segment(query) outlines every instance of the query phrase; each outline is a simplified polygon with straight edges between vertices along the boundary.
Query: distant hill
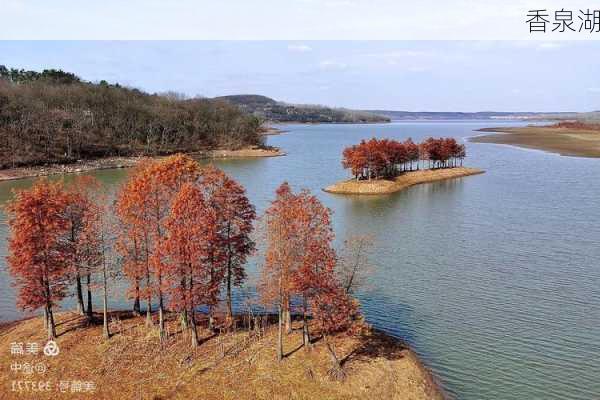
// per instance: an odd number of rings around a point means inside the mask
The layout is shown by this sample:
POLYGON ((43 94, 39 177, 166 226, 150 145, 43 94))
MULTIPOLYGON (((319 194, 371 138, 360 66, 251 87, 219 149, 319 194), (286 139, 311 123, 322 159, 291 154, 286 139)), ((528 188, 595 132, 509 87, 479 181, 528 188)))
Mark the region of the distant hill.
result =
POLYGON ((565 119, 576 118, 580 115, 586 113, 560 112, 496 112, 492 111, 472 112, 421 112, 403 111, 381 110, 364 110, 367 112, 385 116, 393 120, 467 120, 476 119, 478 120, 515 119, 537 120, 542 119, 565 119))
POLYGON ((324 123, 364 123, 389 122, 391 118, 366 111, 360 111, 341 108, 332 108, 319 105, 297 104, 292 104, 281 102, 265 96, 257 95, 232 95, 213 98, 216 100, 222 100, 234 105, 238 106, 241 110, 268 121, 281 122, 324 123))
POLYGON ((198 98, 188 99, 175 95, 158 95, 101 81, 97 83, 87 82, 71 73, 60 70, 28 71, 0 66, 0 169, 54 163, 70 163, 78 161, 118 156, 156 155, 217 149, 237 149, 264 144, 259 119, 243 112, 233 105, 224 102, 198 98))

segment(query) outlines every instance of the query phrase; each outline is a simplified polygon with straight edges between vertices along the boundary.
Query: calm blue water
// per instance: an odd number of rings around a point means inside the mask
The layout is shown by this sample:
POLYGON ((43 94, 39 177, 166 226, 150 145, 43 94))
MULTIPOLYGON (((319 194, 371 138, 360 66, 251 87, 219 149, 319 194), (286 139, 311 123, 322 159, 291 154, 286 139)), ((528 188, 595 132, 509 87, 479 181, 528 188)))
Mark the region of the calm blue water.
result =
MULTIPOLYGON (((562 157, 542 152, 497 145, 468 143, 466 165, 486 169, 486 174, 455 180, 418 186, 397 194, 373 197, 341 196, 324 193, 320 189, 348 175, 340 166, 340 152, 346 146, 372 136, 419 140, 430 135, 463 138, 477 134, 474 130, 481 127, 519 124, 515 122, 406 122, 381 125, 292 125, 282 127, 290 132, 269 138, 269 143, 281 147, 290 154, 285 157, 217 162, 220 166, 246 186, 250 197, 260 212, 266 209, 275 189, 284 179, 297 188, 310 188, 334 213, 333 222, 339 242, 352 233, 372 234, 375 238, 375 255, 372 261, 379 267, 371 282, 372 291, 360 295, 364 311, 370 323, 409 342, 435 374, 449 394, 461 399, 600 399, 600 179, 600 160, 562 157)), ((0 271, 0 319, 14 319, 20 317, 14 306, 14 295, 5 272, 0 271)), ((125 171, 101 171, 93 174, 113 186, 123 178, 125 171)), ((29 181, 0 183, 0 202, 4 202, 13 187, 30 185, 29 181)), ((0 251, 5 253, 5 225, 0 233, 0 251)), ((115 301, 113 307, 121 307, 127 303, 115 301)))

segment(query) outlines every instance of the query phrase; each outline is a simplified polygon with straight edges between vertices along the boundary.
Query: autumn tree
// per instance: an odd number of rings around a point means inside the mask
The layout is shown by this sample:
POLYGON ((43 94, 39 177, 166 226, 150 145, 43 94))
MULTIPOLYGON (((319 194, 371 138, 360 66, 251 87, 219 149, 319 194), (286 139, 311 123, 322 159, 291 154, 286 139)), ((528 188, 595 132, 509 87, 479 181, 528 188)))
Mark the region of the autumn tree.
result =
POLYGON ((151 249, 149 228, 146 222, 149 213, 147 196, 149 181, 146 175, 146 170, 150 161, 146 160, 137 165, 130 174, 129 178, 123 185, 117 195, 115 206, 115 211, 119 221, 120 232, 117 238, 117 250, 122 258, 124 275, 133 283, 128 293, 134 298, 134 312, 140 313, 140 299, 146 300, 146 325, 152 325, 152 293, 153 281, 150 260, 151 249))
MULTIPOLYGON (((108 302, 109 280, 116 275, 115 265, 112 261, 112 248, 114 241, 115 226, 109 211, 107 196, 97 181, 91 180, 87 185, 89 194, 93 193, 93 200, 90 195, 89 204, 82 217, 82 223, 83 227, 79 247, 79 257, 88 271, 88 299, 91 299, 90 286, 90 277, 94 274, 98 275, 102 292, 103 335, 106 339, 110 338, 108 319, 108 302)), ((88 304, 88 312, 91 313, 91 304, 88 304)))
POLYGON ((346 169, 350 169, 356 179, 388 178, 397 176, 399 172, 412 171, 415 161, 419 170, 419 160, 428 160, 430 164, 437 168, 455 167, 459 159, 462 166, 462 161, 466 156, 466 150, 464 145, 459 145, 454 138, 429 138, 418 144, 414 143, 410 138, 402 142, 389 139, 379 139, 373 138, 367 141, 363 139, 359 144, 348 147, 343 150, 342 166, 346 169))
POLYGON ((61 182, 53 183, 41 178, 29 189, 16 192, 14 198, 6 207, 9 217, 10 236, 8 247, 9 253, 7 258, 10 273, 15 279, 15 283, 18 288, 18 305, 25 310, 44 309, 44 318, 49 340, 56 337, 56 331, 53 311, 56 304, 66 295, 70 262, 72 258, 72 247, 68 245, 69 221, 65 212, 69 203, 69 197, 61 182))
POLYGON ((89 175, 77 176, 72 183, 68 186, 67 191, 68 204, 65 213, 69 223, 69 228, 68 243, 71 247, 71 260, 70 273, 75 284, 78 313, 87 315, 88 319, 92 319, 93 315, 92 302, 91 276, 93 271, 86 262, 86 256, 85 252, 86 244, 83 236, 83 232, 85 228, 85 215, 94 205, 94 197, 98 192, 100 185, 96 179, 89 175), (82 284, 82 279, 85 279, 87 294, 87 306, 84 306, 82 284))
POLYGON ((224 265, 223 280, 226 290, 227 315, 230 323, 233 317, 232 302, 232 286, 240 286, 246 279, 245 265, 247 258, 255 249, 255 244, 251 237, 253 229, 253 223, 256 217, 255 209, 248 199, 242 186, 222 171, 210 165, 202 171, 201 180, 201 185, 206 195, 207 204, 214 209, 217 216, 216 224, 218 235, 218 244, 221 248, 224 265))
MULTIPOLYGON (((87 196, 81 186, 75 184, 70 187, 67 193, 67 197, 68 201, 65 213, 69 226, 68 243, 71 247, 73 257, 70 258, 71 262, 70 270, 75 286, 75 293, 77 305, 77 312, 81 315, 85 315, 85 308, 83 295, 82 278, 87 275, 82 264, 79 251, 82 229, 83 231, 83 216, 89 204, 87 196)), ((87 311, 91 313, 91 308, 87 311)), ((89 300, 91 304, 91 297, 89 300)))
MULTIPOLYGON (((198 179, 200 167, 197 162, 187 156, 176 155, 159 160, 146 161, 137 168, 122 189, 118 197, 116 208, 122 224, 127 227, 121 238, 121 249, 136 249, 137 240, 141 241, 142 272, 146 279, 145 295, 148 303, 147 319, 151 324, 151 299, 154 294, 158 300, 159 322, 159 333, 161 340, 165 339, 164 319, 165 305, 165 298, 163 277, 165 265, 158 249, 165 236, 165 220, 169 214, 172 200, 184 183, 194 182, 198 179)), ((139 277, 139 272, 134 272, 128 276, 139 277)))
POLYGON ((201 191, 196 184, 186 183, 175 196, 170 213, 165 222, 166 234, 161 249, 165 262, 165 276, 172 309, 181 313, 186 326, 189 320, 193 348, 198 345, 198 335, 196 325, 196 308, 211 301, 219 290, 218 283, 211 279, 209 254, 210 244, 218 240, 217 217, 215 210, 207 206, 201 191))
POLYGON ((292 249, 287 245, 293 234, 293 227, 289 224, 294 210, 288 205, 293 201, 294 196, 289 185, 285 182, 276 189, 276 198, 272 201, 270 206, 265 213, 265 225, 266 247, 264 265, 261 272, 260 291, 264 303, 276 306, 278 315, 278 331, 277 354, 278 360, 283 360, 283 335, 284 313, 288 309, 292 290, 291 276, 295 267, 292 249))
POLYGON ((309 348, 311 342, 309 333, 308 318, 310 314, 310 302, 320 289, 321 281, 333 275, 336 261, 335 253, 331 245, 334 237, 330 220, 330 210, 322 205, 318 199, 305 190, 294 194, 288 184, 284 183, 278 188, 275 199, 266 213, 267 233, 267 248, 264 267, 262 273, 261 288, 263 297, 278 307, 279 328, 278 355, 279 360, 283 357, 282 338, 283 326, 287 319, 292 299, 297 299, 302 313, 303 341, 305 348, 309 348))
POLYGON ((301 305, 303 328, 303 344, 308 348, 311 344, 308 324, 309 306, 311 300, 320 289, 321 281, 333 273, 336 261, 336 256, 332 246, 334 235, 331 226, 331 212, 313 195, 308 190, 304 190, 295 195, 288 206, 291 212, 288 222, 291 232, 286 245, 289 249, 293 266, 291 276, 291 287, 294 294, 299 297, 301 305))

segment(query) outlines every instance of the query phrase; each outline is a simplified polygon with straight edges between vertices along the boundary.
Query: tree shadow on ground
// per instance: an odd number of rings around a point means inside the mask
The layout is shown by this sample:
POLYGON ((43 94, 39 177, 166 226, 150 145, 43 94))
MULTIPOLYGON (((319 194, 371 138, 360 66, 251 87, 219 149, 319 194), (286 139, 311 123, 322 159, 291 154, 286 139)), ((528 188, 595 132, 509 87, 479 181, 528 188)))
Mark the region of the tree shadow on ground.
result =
POLYGON ((401 340, 390 336, 376 329, 373 329, 368 333, 361 335, 359 339, 359 345, 355 348, 346 356, 340 362, 342 366, 351 361, 363 361, 376 358, 384 358, 387 360, 396 360, 405 357, 408 351, 408 346, 401 340))

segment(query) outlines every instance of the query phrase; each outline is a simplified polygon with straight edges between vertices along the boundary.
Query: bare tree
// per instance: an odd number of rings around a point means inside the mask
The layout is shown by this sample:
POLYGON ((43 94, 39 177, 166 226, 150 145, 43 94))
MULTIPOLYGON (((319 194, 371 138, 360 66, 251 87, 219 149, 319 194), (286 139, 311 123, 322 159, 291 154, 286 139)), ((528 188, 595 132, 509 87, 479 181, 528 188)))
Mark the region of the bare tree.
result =
POLYGON ((345 292, 349 294, 353 294, 358 290, 364 290, 368 289, 367 284, 368 278, 375 271, 375 266, 370 263, 373 247, 373 239, 371 235, 350 235, 345 241, 341 254, 338 258, 336 269, 337 278, 345 292))

